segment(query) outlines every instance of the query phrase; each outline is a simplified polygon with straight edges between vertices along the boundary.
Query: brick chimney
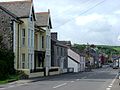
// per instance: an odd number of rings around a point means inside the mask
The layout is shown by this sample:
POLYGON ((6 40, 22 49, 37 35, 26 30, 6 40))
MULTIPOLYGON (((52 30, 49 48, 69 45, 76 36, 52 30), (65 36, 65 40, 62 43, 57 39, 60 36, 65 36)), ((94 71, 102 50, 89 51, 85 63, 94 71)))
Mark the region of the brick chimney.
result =
POLYGON ((57 39, 57 32, 51 32, 51 38, 58 40, 57 39))

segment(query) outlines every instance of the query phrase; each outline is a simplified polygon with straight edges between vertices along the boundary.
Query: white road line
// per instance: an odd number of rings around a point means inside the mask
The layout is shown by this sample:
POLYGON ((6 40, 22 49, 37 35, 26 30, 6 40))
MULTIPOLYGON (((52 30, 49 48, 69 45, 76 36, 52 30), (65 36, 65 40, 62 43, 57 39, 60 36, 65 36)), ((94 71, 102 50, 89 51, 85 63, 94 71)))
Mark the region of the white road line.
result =
POLYGON ((108 86, 110 88, 113 86, 110 86, 112 85, 108 86))
POLYGON ((109 84, 112 86, 114 84, 109 84))
POLYGON ((72 83, 76 81, 71 81, 71 83, 72 83))
POLYGON ((110 88, 106 88, 106 90, 110 90, 110 88))
POLYGON ((113 85, 113 84, 118 76, 118 74, 117 74, 111 84, 113 85))
POLYGON ((52 88, 58 88, 63 86, 67 84, 68 83, 65 83, 58 85, 52 88))
POLYGON ((110 90, 111 88, 118 76, 118 74, 117 74, 111 83, 108 87, 107 89, 106 87, 106 90, 110 90))
POLYGON ((76 79, 76 81, 79 81, 81 79, 76 79))

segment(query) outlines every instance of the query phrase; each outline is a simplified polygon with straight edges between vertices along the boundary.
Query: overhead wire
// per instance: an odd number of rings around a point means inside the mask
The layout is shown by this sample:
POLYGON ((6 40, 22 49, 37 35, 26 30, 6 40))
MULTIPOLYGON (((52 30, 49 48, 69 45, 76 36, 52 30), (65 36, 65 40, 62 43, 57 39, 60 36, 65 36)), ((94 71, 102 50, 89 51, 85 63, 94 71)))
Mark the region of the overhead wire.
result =
MULTIPOLYGON (((55 17, 61 16, 61 14, 68 11, 72 9, 74 7, 70 7, 72 8, 69 8, 59 13, 59 15, 52 16, 55 17)), ((85 4, 87 4, 89 5, 91 1, 92 0, 88 0, 86 1, 79 3, 83 5, 85 4)), ((87 6, 88 5, 86 5, 86 6, 87 6)))
POLYGON ((96 4, 85 10, 82 10, 80 14, 73 18, 60 25, 55 27, 56 28, 52 28, 54 29, 58 28, 72 21, 77 17, 86 13, 92 9, 100 5, 107 0, 103 0, 101 1, 96 3, 96 4))

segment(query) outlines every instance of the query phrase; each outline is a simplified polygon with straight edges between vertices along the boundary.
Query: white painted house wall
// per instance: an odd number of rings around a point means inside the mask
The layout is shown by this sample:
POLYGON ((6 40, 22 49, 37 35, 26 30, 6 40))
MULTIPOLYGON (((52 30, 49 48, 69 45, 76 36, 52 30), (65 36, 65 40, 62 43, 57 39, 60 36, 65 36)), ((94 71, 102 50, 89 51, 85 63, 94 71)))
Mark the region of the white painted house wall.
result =
POLYGON ((79 72, 80 70, 80 55, 73 51, 74 50, 68 49, 68 68, 74 68, 74 72, 79 72), (70 57, 71 57, 71 58, 70 59, 70 57), (73 61, 73 59, 74 59, 74 60, 73 61))
POLYGON ((74 68, 74 72, 79 72, 79 67, 78 69, 79 66, 80 65, 68 57, 68 68, 74 68))

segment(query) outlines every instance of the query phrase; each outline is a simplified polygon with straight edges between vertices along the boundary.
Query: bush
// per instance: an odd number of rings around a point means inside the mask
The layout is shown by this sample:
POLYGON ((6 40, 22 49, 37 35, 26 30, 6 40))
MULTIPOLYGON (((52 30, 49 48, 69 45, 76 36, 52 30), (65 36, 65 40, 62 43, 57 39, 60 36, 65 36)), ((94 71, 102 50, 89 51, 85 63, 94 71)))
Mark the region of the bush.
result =
POLYGON ((6 62, 2 60, 0 60, 0 80, 4 80, 5 79, 8 77, 8 73, 7 66, 6 62))
POLYGON ((15 74, 14 63, 14 53, 8 50, 3 50, 5 51, 1 50, 0 51, 0 79, 4 79, 8 77, 8 75, 10 75, 15 74))
POLYGON ((3 79, 8 78, 9 75, 15 74, 14 63, 14 54, 12 50, 12 47, 11 50, 7 49, 7 47, 5 47, 5 45, 3 41, 3 38, 0 34, 0 79, 3 79))

